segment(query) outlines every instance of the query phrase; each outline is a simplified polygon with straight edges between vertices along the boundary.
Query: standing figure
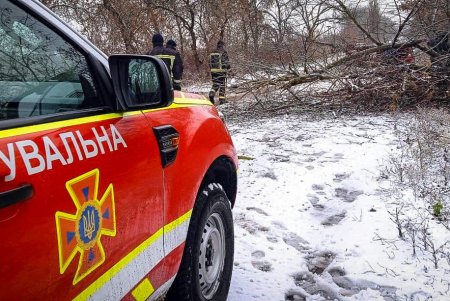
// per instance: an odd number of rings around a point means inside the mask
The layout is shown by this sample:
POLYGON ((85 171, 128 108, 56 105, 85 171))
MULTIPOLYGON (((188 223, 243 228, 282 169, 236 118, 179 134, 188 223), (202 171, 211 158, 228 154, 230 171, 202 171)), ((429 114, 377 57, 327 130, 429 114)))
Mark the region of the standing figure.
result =
MULTIPOLYGON (((181 83, 183 71, 183 63, 179 52, 171 48, 163 46, 164 40, 162 34, 154 34, 152 38, 153 49, 146 54, 151 55, 158 57, 163 60, 167 67, 170 73, 172 79, 174 90, 181 90, 181 83)), ((176 47, 176 43, 173 41, 175 44, 176 47)))
POLYGON ((176 66, 180 69, 178 71, 180 74, 180 79, 173 78, 173 85, 175 90, 177 90, 181 91, 181 81, 184 68, 183 63, 181 56, 179 52, 176 48, 177 48, 177 44, 175 40, 171 39, 169 39, 166 43, 166 48, 174 50, 177 54, 177 57, 179 57, 179 64, 176 66))
POLYGON ((222 41, 218 41, 216 50, 210 54, 209 59, 209 65, 211 73, 212 81, 212 87, 209 96, 210 101, 214 104, 215 100, 215 95, 219 89, 219 104, 222 104, 226 102, 225 89, 226 87, 227 73, 230 68, 230 64, 228 55, 225 49, 225 43, 222 41))

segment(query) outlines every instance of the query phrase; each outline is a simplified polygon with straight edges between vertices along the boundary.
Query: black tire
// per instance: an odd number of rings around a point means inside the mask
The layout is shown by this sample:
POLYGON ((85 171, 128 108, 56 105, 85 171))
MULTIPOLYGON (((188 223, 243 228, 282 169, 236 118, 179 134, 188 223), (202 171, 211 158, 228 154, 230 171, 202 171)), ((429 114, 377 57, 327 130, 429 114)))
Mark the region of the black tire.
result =
POLYGON ((193 209, 182 260, 178 273, 166 297, 170 301, 205 301, 209 300, 220 301, 226 301, 228 294, 232 274, 234 251, 234 234, 232 213, 229 200, 221 185, 216 183, 210 183, 201 189, 193 209), (219 233, 223 233, 223 239, 219 238, 219 233), (206 250, 202 255, 201 250, 206 250), (222 231, 219 229, 222 224, 222 231))

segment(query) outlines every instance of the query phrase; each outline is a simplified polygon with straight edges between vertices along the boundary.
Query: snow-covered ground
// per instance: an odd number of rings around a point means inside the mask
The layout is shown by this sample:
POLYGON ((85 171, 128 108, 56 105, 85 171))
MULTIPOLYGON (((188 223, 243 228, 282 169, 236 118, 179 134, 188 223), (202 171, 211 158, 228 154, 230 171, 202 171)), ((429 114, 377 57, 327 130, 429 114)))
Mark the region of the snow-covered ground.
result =
POLYGON ((389 184, 380 175, 388 155, 395 148, 394 123, 390 116, 313 119, 300 116, 284 116, 267 119, 238 122, 234 119, 228 125, 239 154, 250 157, 240 161, 239 190, 234 214, 235 222, 235 263, 229 301, 274 300, 418 300, 450 300, 450 267, 444 259, 439 270, 435 270, 432 263, 420 255, 414 259, 409 243, 399 240, 389 244, 386 239, 397 239, 395 225, 389 218, 387 207, 389 202, 382 189, 389 184))

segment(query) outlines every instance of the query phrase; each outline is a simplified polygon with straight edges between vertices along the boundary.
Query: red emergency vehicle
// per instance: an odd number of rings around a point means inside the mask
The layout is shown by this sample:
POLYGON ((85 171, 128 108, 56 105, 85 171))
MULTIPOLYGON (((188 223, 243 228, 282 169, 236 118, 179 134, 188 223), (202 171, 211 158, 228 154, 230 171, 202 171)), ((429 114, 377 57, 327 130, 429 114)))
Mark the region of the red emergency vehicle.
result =
POLYGON ((237 186, 237 156, 229 134, 215 107, 202 96, 173 91, 169 74, 163 62, 155 57, 134 55, 115 55, 108 57, 37 1, 31 0, 0 0, 0 191, 0 300, 153 300, 167 294, 167 300, 226 300, 233 264, 233 226, 231 209, 235 201, 237 186))

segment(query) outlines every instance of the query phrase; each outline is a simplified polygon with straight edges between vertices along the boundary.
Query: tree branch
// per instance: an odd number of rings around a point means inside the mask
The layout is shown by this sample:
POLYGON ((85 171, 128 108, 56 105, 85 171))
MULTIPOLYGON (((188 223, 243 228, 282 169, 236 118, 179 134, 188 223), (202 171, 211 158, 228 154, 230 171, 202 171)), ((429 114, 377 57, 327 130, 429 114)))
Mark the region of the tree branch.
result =
POLYGON ((348 7, 340 0, 334 0, 339 6, 342 12, 344 12, 348 17, 358 28, 365 36, 375 44, 378 46, 381 46, 382 44, 381 42, 377 40, 362 26, 359 23, 356 18, 348 7))

